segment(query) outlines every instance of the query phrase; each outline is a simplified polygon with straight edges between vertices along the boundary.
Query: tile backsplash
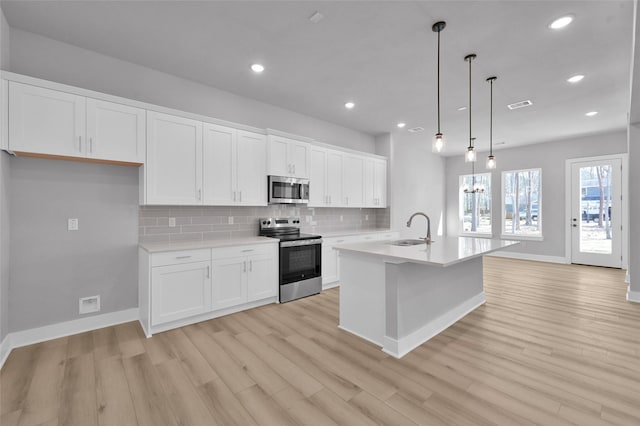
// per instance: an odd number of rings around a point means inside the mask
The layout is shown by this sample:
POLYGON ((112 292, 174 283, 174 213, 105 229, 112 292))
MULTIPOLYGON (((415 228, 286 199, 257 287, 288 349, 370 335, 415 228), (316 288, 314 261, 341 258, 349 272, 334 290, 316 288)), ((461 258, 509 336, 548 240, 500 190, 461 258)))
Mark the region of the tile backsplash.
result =
POLYGON ((272 205, 263 207, 209 207, 187 206, 141 206, 139 210, 139 242, 159 242, 240 238, 258 235, 258 217, 300 216, 303 232, 320 234, 324 232, 345 231, 352 231, 381 228, 386 229, 390 228, 390 218, 389 209, 327 208, 312 208, 301 206, 272 205), (175 227, 169 227, 169 218, 175 218, 175 227))

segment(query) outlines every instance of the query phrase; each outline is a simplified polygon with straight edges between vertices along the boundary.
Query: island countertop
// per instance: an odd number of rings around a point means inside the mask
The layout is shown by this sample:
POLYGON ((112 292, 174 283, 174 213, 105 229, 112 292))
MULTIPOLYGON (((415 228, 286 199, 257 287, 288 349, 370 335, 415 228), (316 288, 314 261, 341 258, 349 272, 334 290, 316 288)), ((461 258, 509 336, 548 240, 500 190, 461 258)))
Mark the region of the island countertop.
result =
POLYGON ((345 244, 334 246, 338 251, 352 252, 389 259, 396 263, 407 262, 446 267, 452 265, 499 250, 512 245, 518 244, 518 241, 469 237, 449 237, 436 239, 431 245, 422 244, 410 246, 399 246, 393 245, 388 241, 345 244))

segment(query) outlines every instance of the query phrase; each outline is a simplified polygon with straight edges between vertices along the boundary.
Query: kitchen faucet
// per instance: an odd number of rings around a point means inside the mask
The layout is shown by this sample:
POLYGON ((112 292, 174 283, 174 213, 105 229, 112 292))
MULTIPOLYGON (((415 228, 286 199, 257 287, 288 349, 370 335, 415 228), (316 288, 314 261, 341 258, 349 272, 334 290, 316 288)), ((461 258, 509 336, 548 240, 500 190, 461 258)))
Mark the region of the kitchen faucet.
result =
POLYGON ((415 216, 420 215, 425 217, 427 221, 427 234, 425 238, 423 238, 428 246, 432 243, 431 237, 430 224, 430 220, 429 216, 422 212, 417 212, 413 214, 412 214, 406 224, 407 227, 410 227, 413 219, 415 216))

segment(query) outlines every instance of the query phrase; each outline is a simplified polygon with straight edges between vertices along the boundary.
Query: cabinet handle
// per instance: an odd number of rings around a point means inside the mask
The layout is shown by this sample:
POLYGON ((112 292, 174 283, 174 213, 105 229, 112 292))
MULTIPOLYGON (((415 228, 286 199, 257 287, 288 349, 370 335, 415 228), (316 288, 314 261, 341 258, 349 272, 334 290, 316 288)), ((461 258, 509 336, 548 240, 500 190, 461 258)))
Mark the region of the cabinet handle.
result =
POLYGON ((179 259, 187 259, 193 257, 190 255, 186 255, 188 256, 177 256, 174 258, 179 259))
POLYGON ((236 191, 233 191, 233 200, 235 203, 236 199, 236 191))
POLYGON ((242 191, 239 191, 239 202, 242 202, 242 191))
POLYGON ((244 253, 247 252, 252 252, 255 250, 253 249, 246 249, 241 251, 244 253))
POLYGON ((252 269, 252 260, 249 260, 249 270, 251 273, 252 269))
POLYGON ((295 176, 296 172, 296 166, 297 165, 293 164, 293 173, 295 176))
POLYGON ((206 278, 210 278, 210 266, 207 266, 207 271, 206 278))
POLYGON ((79 147, 78 145, 79 152, 82 152, 82 136, 79 136, 79 147))
POLYGON ((198 191, 198 200, 201 200, 202 198, 202 191, 200 188, 198 191))
POLYGON ((93 153, 93 140, 91 136, 89 139, 89 145, 90 153, 93 153))
POLYGON ((329 204, 332 204, 332 198, 330 194, 329 199, 329 204))

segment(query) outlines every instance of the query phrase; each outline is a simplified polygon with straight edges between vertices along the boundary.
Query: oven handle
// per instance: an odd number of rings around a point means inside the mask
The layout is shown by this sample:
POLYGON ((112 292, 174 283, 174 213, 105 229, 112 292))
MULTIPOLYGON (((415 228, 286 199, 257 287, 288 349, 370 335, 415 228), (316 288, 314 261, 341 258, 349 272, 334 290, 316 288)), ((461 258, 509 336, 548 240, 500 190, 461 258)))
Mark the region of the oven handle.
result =
POLYGON ((309 240, 302 240, 290 241, 282 242, 281 241, 280 246, 284 248, 285 247, 306 246, 307 245, 318 245, 322 244, 322 239, 311 239, 309 240))

